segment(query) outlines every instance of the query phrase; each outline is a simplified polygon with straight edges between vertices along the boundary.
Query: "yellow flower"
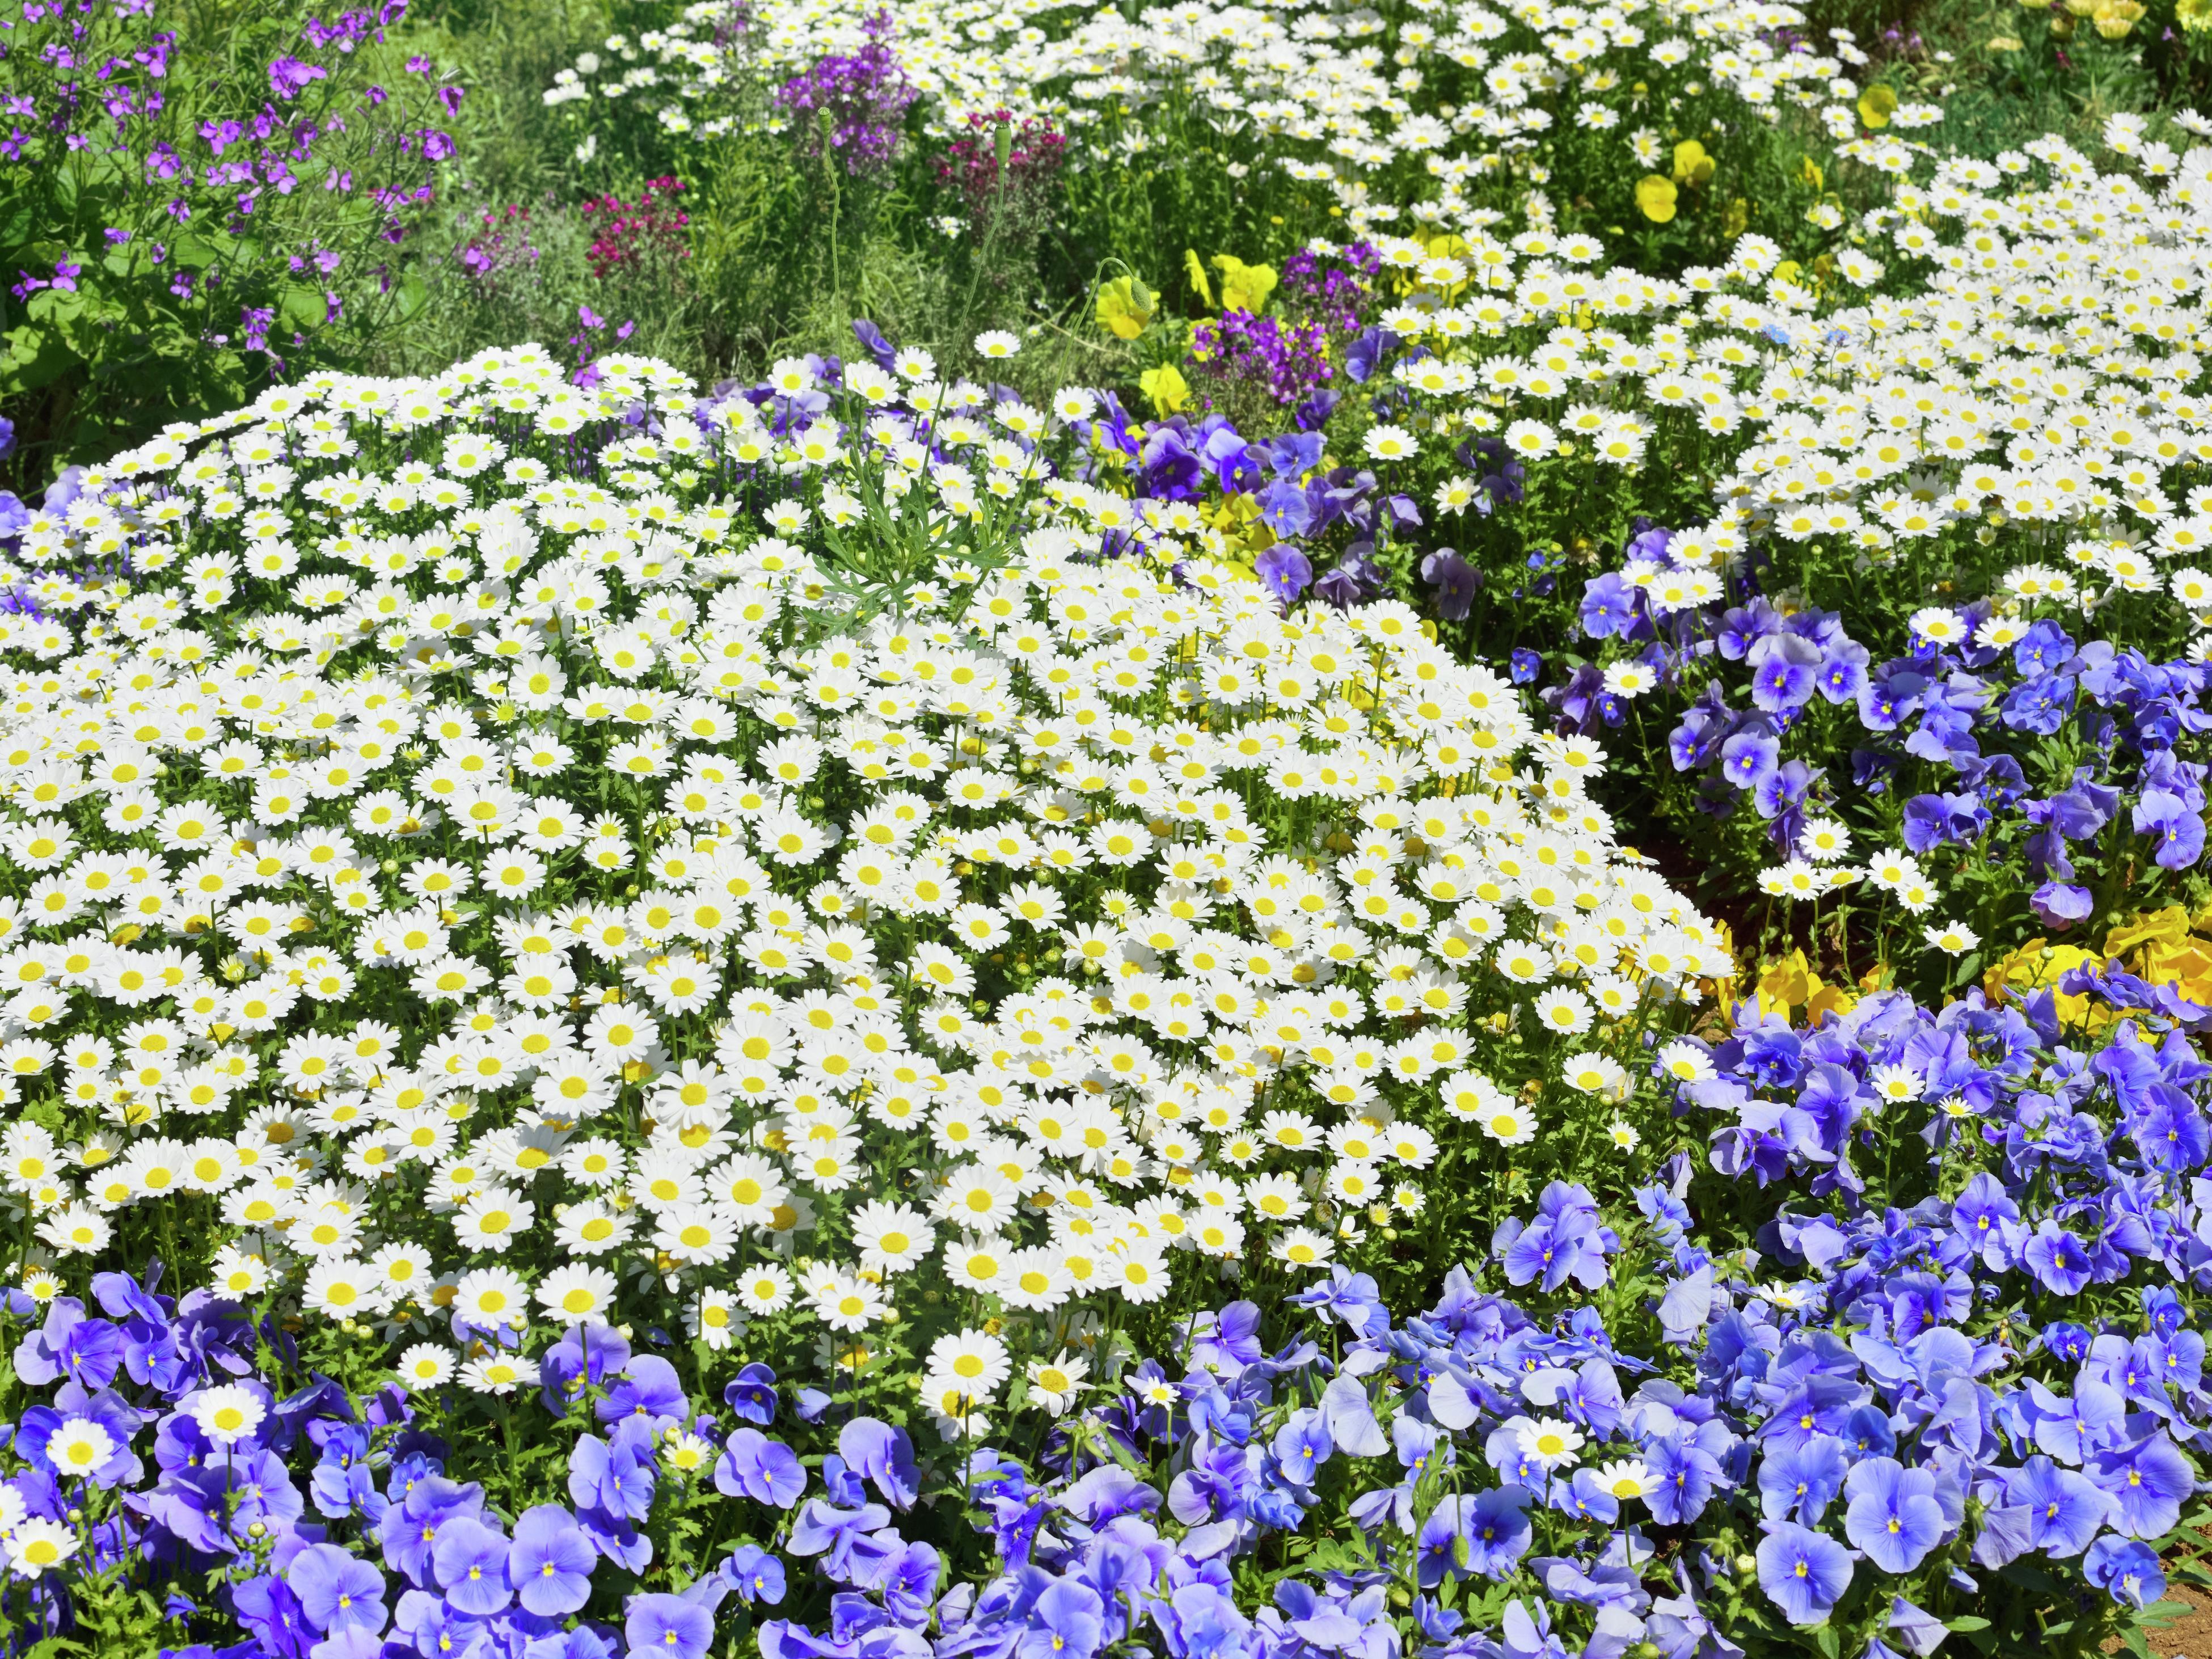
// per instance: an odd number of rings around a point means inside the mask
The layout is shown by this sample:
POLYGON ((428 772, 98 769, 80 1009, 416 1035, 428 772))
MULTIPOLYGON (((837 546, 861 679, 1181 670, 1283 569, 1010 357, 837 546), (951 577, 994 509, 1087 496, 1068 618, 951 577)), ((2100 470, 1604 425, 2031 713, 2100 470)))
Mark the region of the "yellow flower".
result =
POLYGON ((1212 263, 1222 273, 1221 302, 1224 309, 1242 311, 1256 315, 1262 310, 1279 278, 1273 267, 1265 265, 1247 265, 1232 255, 1217 255, 1212 263))
MULTIPOLYGON (((2081 946, 2067 945, 2052 945, 2039 937, 2027 942, 1988 969, 1984 979, 1984 993, 1992 1002, 2002 1003, 2013 996, 2023 1000, 2045 988, 2054 990, 2067 972, 2081 965, 2097 965, 2102 958, 2081 946)), ((2094 1007, 2087 993, 2076 995, 2054 994, 2054 1009, 2062 1024, 2099 1030, 2115 1023, 2116 1014, 2100 1005, 2094 1007)))
POLYGON ((1139 387, 1152 403, 1158 414, 1164 417, 1181 409, 1189 395, 1189 386, 1177 369, 1171 364, 1145 370, 1139 376, 1139 387))
POLYGON ((2106 40, 2118 40, 2124 38, 2145 15, 2145 7, 2136 0, 2102 0, 2092 15, 2092 21, 2098 33, 2106 40))
POLYGON ((1185 255, 1187 275, 1193 289, 1206 308, 1211 311, 1214 306, 1212 290, 1203 264, 1194 249, 1187 248, 1185 255))
POLYGON ((1097 297, 1097 313, 1099 323, 1121 339, 1133 339, 1144 331, 1157 307, 1157 296, 1135 276, 1123 276, 1102 285, 1097 297))
POLYGON ((1638 206, 1646 218, 1656 223, 1667 223, 1675 216, 1678 192, 1674 181, 1654 173, 1646 176, 1636 185, 1635 193, 1638 206))
POLYGON ((1825 188, 1825 175, 1820 166, 1809 155, 1802 158, 1799 169, 1800 180, 1817 194, 1825 188))
POLYGON ((1716 163, 1698 141, 1692 139, 1678 143, 1674 149, 1673 180, 1678 185, 1702 186, 1711 179, 1716 169, 1716 163))
POLYGON ((1732 240, 1742 234, 1748 224, 1749 205, 1747 198, 1740 197, 1732 200, 1723 216, 1723 232, 1725 238, 1732 240))
POLYGON ((1766 965, 1757 981, 1757 992, 1762 1009, 1770 1012, 1784 1012, 1806 1002, 1822 988, 1822 981, 1812 969, 1802 949, 1795 949, 1790 956, 1766 965))
POLYGON ((1822 984, 1816 988, 1806 1002, 1804 1020, 1808 1026, 1819 1024, 1826 1015, 1832 1013, 1839 1018, 1849 1013, 1856 1006, 1858 998, 1844 986, 1822 984))
POLYGON ((1866 89, 1857 100, 1856 108, 1862 121, 1868 129, 1879 130, 1886 127, 1899 105, 1899 100, 1894 90, 1885 85, 1877 85, 1866 89))
POLYGON ((2154 944, 2174 949, 2183 945, 2191 930, 2191 917, 2185 907, 2176 904, 2154 911, 2141 913, 2124 924, 2116 925, 2108 931, 2104 951, 2108 957, 2122 957, 2138 945, 2154 944))
POLYGON ((2212 0, 2179 0, 2176 11, 2176 21, 2185 33, 2197 33, 2212 29, 2212 0))

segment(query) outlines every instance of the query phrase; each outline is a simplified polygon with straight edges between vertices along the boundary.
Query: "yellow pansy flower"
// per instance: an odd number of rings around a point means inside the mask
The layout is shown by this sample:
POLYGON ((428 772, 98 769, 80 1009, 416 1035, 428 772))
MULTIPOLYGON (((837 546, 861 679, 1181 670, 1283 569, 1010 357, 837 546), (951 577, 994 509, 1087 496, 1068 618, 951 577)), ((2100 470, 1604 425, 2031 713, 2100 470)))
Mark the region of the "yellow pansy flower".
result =
POLYGON ((1144 371, 1139 377, 1139 387, 1152 401, 1158 414, 1164 416, 1175 413, 1181 409, 1189 395, 1188 385, 1176 366, 1163 365, 1144 371))
POLYGON ((1656 223, 1667 223, 1675 216, 1678 191, 1674 181, 1654 173, 1645 176, 1635 187, 1635 196, 1638 206, 1646 218, 1656 223))

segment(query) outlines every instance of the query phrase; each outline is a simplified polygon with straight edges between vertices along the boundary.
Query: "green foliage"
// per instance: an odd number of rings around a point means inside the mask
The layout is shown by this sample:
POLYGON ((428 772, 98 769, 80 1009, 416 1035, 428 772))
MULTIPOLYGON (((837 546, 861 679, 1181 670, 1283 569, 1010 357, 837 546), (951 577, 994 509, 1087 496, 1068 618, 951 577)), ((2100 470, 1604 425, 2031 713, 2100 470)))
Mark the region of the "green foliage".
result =
POLYGON ((61 59, 48 50, 63 13, 22 22, 0 68, 0 91, 36 117, 0 148, 0 268, 17 276, 0 301, 0 403, 18 428, 12 481, 40 483, 56 461, 112 447, 162 422, 233 406, 273 377, 325 362, 360 362, 371 344, 419 317, 427 299, 405 236, 450 143, 432 76, 408 70, 396 40, 314 44, 301 34, 307 11, 204 0, 195 5, 137 13, 93 8, 61 59), (100 64, 100 100, 74 91, 69 63, 100 64))

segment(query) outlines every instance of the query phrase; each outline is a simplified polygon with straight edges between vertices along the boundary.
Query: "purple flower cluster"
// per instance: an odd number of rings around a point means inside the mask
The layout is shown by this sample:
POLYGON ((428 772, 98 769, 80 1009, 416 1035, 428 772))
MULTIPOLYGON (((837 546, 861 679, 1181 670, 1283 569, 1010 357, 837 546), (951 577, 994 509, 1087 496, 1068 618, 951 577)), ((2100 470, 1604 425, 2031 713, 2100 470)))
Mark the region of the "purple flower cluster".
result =
MULTIPOLYGON (((1842 616, 1812 606, 1785 612, 1756 592, 1735 604, 1655 617, 1644 590, 1612 572, 1586 586, 1579 611, 1584 636, 1641 644, 1640 659, 1665 684, 1683 684, 1697 665, 1740 664, 1748 673, 1747 706, 1733 706, 1720 678, 1710 679, 1669 736, 1669 755, 1677 770, 1703 772, 1701 805, 1725 817, 1747 795, 1778 848, 1794 848, 1809 811, 1825 808, 1829 767, 1783 754, 1798 732, 1835 767, 1848 765, 1855 799, 1880 801, 1917 762, 1942 781, 1903 802, 1901 840, 1917 855, 1949 845, 2018 854, 2033 890, 2027 907, 2039 925, 2063 930, 2090 918, 2097 901, 2076 879, 2069 845, 2093 841, 2117 823, 2149 842, 2149 860, 2161 871, 2190 869, 2204 850, 2206 767, 2179 752, 2185 738, 2212 727, 2203 700, 2212 671, 2195 661, 2159 663, 2100 639, 2080 643, 2051 620, 2027 624, 2008 645, 1977 642, 1996 607, 1980 600, 1958 611, 1954 641, 1914 637, 1905 653, 1881 661, 1848 633, 1842 616), (2073 758, 2048 776, 2049 740, 2063 738, 2073 758)), ((1632 536, 1626 556, 1666 568, 1671 535, 1650 526, 1632 536)))
MULTIPOLYGON (((416 1404, 395 1387, 360 1401, 322 1379, 280 1399, 256 1371, 257 1355, 289 1369, 297 1361, 288 1337, 202 1291, 176 1301, 157 1294, 158 1270, 144 1286, 119 1273, 94 1278, 101 1318, 70 1297, 56 1298, 13 1352, 20 1381, 53 1394, 15 1423, 8 1449, 19 1464, 0 1506, 15 1520, 82 1527, 82 1565, 187 1592, 172 1611, 196 1613, 189 1593, 218 1568, 224 1585, 212 1614, 268 1655, 358 1659, 491 1650, 589 1659, 624 1652, 700 1658, 723 1595, 775 1602, 784 1595, 781 1562, 743 1546, 681 1594, 637 1592, 621 1598, 623 1627, 572 1621, 610 1571, 635 1583, 655 1553, 639 1525, 652 1516, 660 1484, 656 1449, 672 1432, 714 1433, 714 1419, 693 1412, 672 1365, 600 1328, 573 1328, 541 1361, 544 1407, 573 1429, 562 1501, 532 1504, 504 1519, 481 1483, 449 1477, 450 1449, 418 1426, 416 1404), (95 1463, 58 1449, 85 1443, 88 1425, 106 1453, 95 1463)), ((777 1408, 774 1374, 752 1365, 726 1393, 739 1419, 711 1474, 714 1491, 787 1511, 808 1484, 792 1451, 749 1425, 772 1423, 777 1408)), ((62 1636, 76 1628, 64 1575, 50 1574, 15 1592, 17 1629, 62 1636)), ((854 1422, 842 1435, 854 1468, 912 1471, 902 1434, 854 1422)), ((9 1313, 30 1311, 18 1292, 9 1313)))
POLYGON ((805 155, 820 157, 824 143, 848 174, 859 177, 879 174, 894 161, 902 138, 906 112, 919 94, 889 43, 893 28, 889 11, 878 11, 864 22, 865 44, 854 54, 825 54, 806 71, 783 82, 772 95, 777 106, 792 122, 805 155))
POLYGON ((334 22, 326 24, 312 15, 303 23, 302 38, 315 49, 335 49, 342 54, 350 54, 365 41, 383 42, 385 30, 404 17, 409 0, 388 0, 375 14, 356 9, 342 13, 334 22))
POLYGON ((1373 299, 1373 282, 1382 266, 1381 256, 1370 244, 1360 240, 1334 253, 1320 253, 1302 247, 1282 262, 1278 303, 1297 319, 1318 325, 1329 336, 1339 338, 1359 334, 1367 325, 1367 315, 1373 299))
POLYGON ((1279 406, 1288 409, 1304 402, 1331 379, 1334 372, 1328 359, 1328 331, 1318 322, 1296 322, 1272 313, 1255 316, 1242 310, 1229 310, 1217 320, 1198 324, 1192 331, 1191 358, 1202 369, 1201 384, 1211 379, 1258 387, 1279 406))
POLYGON ((64 314, 98 320, 46 336, 85 355, 44 392, 89 430, 61 436, 76 442, 141 422, 113 416, 114 404, 204 406, 235 397, 240 377, 273 374, 306 334, 367 325, 341 298, 303 303, 290 274, 308 261, 339 283, 375 282, 391 269, 390 245, 404 240, 454 142, 435 122, 458 107, 460 88, 440 84, 428 60, 390 86, 374 80, 385 61, 370 46, 404 14, 404 0, 327 22, 308 15, 287 46, 229 64, 221 54, 192 66, 192 96, 177 98, 179 34, 157 26, 157 0, 89 0, 88 4, 27 4, 9 37, 0 94, 0 167, 25 203, 23 241, 0 248, 0 268, 19 270, 13 290, 35 325, 64 314), (172 254, 185 233, 240 240, 238 257, 179 270, 172 254), (127 351, 134 366, 127 374, 97 373, 100 359, 127 351), (58 166, 78 153, 100 158, 92 172, 58 166), (162 318, 159 327, 117 325, 123 316, 162 318), (149 373, 146 341, 161 341, 149 373))
MULTIPOLYGON (((1751 1393, 1768 1406, 1759 1484, 1772 1512, 1815 1524, 1840 1493, 1847 1538, 1883 1571, 1910 1572, 1960 1528, 1965 1499, 1977 1505, 1969 1564, 1995 1572, 2029 1553, 2081 1563, 2089 1580, 2124 1601, 2155 1596, 2163 1579, 2152 1544, 2175 1527, 2196 1478, 2184 1446, 2208 1447, 2203 1337, 2190 1330, 2182 1291, 2212 1282, 2212 1231, 2198 1178, 2212 1145, 2201 1102, 2211 1072, 2179 1028, 2203 1029, 2212 1014, 2112 970, 2077 972, 2018 1007, 1990 1007, 1978 992, 1931 1016, 1897 994, 1876 997, 1811 1032, 1752 1018, 1709 1053, 1714 1075, 1683 1087, 1685 1107, 1721 1121, 1712 1132, 1714 1167, 1764 1186, 1796 1180, 1843 1203, 1841 1212, 1779 1211, 1759 1238, 1764 1252, 1810 1276, 1793 1291, 1803 1320, 1864 1333, 1783 1370, 1794 1346, 1784 1321, 1774 1339, 1710 1306, 1704 1375, 1718 1349, 1759 1376, 1751 1393), (1853 1163, 1899 1108, 1870 1086, 1885 1070, 1942 1109, 1923 1129, 1937 1147, 1958 1136, 1988 1154, 1951 1196, 1875 1211, 1862 1202, 1873 1178, 1853 1163), (2121 1020, 2094 1055, 2067 1047, 2059 998, 2162 1012, 2121 1020), (1904 1423, 1917 1435, 1919 1472, 1898 1463, 1904 1423), (2109 1310, 2096 1329, 2066 1308, 2078 1297, 2109 1310), (1882 1459, 1879 1481, 1851 1454, 1882 1459), (1988 1383, 2024 1365, 2044 1374, 1988 1383), (2033 1313, 2040 1331, 2012 1322, 2033 1313)), ((1761 1548, 1761 1578, 1805 1589, 1795 1534, 1761 1548)), ((1710 1265, 1684 1254, 1668 1301, 1705 1302, 1714 1283, 1710 1265)), ((1835 1597, 1814 1593, 1792 1618, 1817 1617, 1835 1597)), ((1838 1561, 1832 1540, 1811 1548, 1827 1574, 1838 1561)))
POLYGON ((327 78, 327 70, 319 64, 308 64, 286 53, 271 61, 267 68, 271 91, 279 100, 287 101, 295 98, 314 82, 327 78))
MULTIPOLYGON (((1247 495, 1277 544, 1261 551, 1255 563, 1262 579, 1285 604, 1307 591, 1340 608, 1378 595, 1387 585, 1374 560, 1377 548, 1422 521, 1412 497, 1384 489, 1371 471, 1344 465, 1322 471, 1324 441, 1319 430, 1304 429, 1249 441, 1222 414, 1211 414, 1194 422, 1179 415, 1146 425, 1134 422, 1112 392, 1099 392, 1099 413, 1075 427, 1092 457, 1115 456, 1139 499, 1196 502, 1212 490, 1224 497, 1247 495), (1314 576, 1316 542, 1332 532, 1346 540, 1332 567, 1314 576)), ((1329 398, 1324 391, 1307 405, 1329 398)))

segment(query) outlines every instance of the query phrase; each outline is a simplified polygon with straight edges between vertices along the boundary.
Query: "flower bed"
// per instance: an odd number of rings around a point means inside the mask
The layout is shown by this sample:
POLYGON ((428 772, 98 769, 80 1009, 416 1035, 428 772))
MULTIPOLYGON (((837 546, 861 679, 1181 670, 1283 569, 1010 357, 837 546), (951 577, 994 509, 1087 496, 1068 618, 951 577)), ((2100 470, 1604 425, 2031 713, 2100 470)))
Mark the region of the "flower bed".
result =
POLYGON ((1282 608, 1146 525, 1100 562, 1096 497, 1048 475, 1051 418, 970 385, 793 362, 767 384, 702 399, 659 364, 607 356, 588 392, 527 351, 413 384, 325 379, 118 458, 25 532, 11 616, 14 828, 8 1170, 50 1261, 15 1291, 17 1377, 50 1393, 17 1425, 14 1593, 52 1631, 124 1629, 161 1582, 276 1651, 371 1652, 376 1641, 523 1640, 696 1648, 722 1595, 795 1602, 759 1639, 799 1651, 1107 1638, 1094 1569, 1152 1560, 1146 1592, 1117 1612, 1176 1644, 1311 1641, 1232 1593, 1267 1531, 1334 1553, 1269 1592, 1284 1620, 1413 1621, 1437 1650, 1545 1651, 1547 1620, 1682 1651, 1804 1624, 1922 1644, 1949 1618, 2095 1635, 2157 1593, 2155 1554, 2189 1492, 2201 1346, 2173 1291, 2201 1269, 2188 1181, 2209 1154, 2173 994, 2086 977, 2013 1009, 1873 998, 1809 1034, 1711 1001, 1732 966, 1717 930, 1613 839, 1589 739, 1537 735, 1504 678, 1452 659, 1401 604, 1282 608), (812 1635, 805 1560, 870 1595, 812 1635), (1444 1305, 1395 1332, 1383 1297, 1424 1307, 1455 1260, 1444 1305), (1396 1455, 1405 1478, 1352 1477, 1353 1459, 1396 1455))
MULTIPOLYGON (((2204 878, 2206 416, 2197 351, 2209 124, 2182 109, 1975 155, 1941 140, 1936 57, 1898 31, 1864 41, 1781 7, 836 6, 692 7, 575 58, 544 100, 593 185, 573 212, 472 201, 453 262, 478 311, 583 283, 570 356, 501 345, 412 378, 286 365, 283 381, 0 497, 0 1605, 9 1653, 258 1659, 1692 1659, 2149 1652, 2203 1555, 2203 1289, 2212 1285, 2212 886, 2204 878), (657 286, 697 302, 786 216, 805 228, 762 272, 820 270, 836 325, 725 377, 619 350, 657 286), (920 227, 952 255, 918 276, 882 252, 920 227)), ((332 173, 318 210, 400 238, 472 133, 445 49, 393 8, 304 28, 322 58, 283 58, 252 165, 301 227, 280 151, 356 144, 407 187, 332 173)), ((119 106, 61 141, 88 168, 198 104, 150 98, 154 58, 102 47, 119 106)), ((2061 57, 2134 29, 2119 1, 2048 25, 2061 57)), ((231 188, 215 122, 179 204, 231 188)))

